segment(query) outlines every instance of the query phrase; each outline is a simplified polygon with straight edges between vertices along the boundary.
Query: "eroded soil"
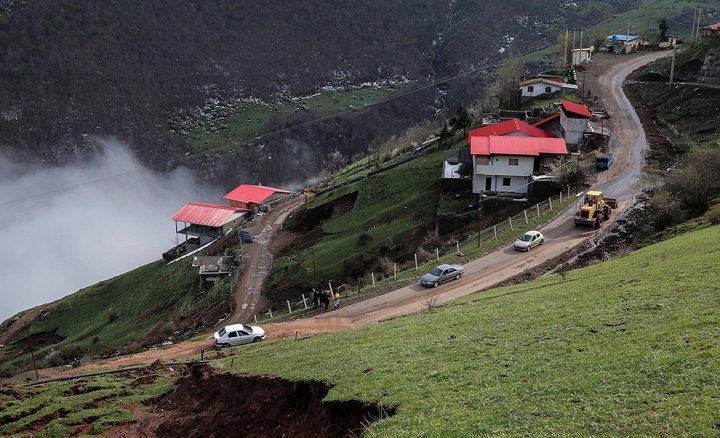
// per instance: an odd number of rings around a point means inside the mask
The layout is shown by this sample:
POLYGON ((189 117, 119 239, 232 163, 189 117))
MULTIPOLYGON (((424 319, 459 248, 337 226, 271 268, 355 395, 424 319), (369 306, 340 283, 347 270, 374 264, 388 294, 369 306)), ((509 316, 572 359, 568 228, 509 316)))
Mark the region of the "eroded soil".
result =
POLYGON ((394 414, 395 408, 384 408, 374 403, 367 404, 356 400, 336 401, 323 401, 331 387, 326 383, 314 381, 295 382, 273 377, 237 375, 228 373, 218 374, 208 367, 200 366, 193 368, 189 375, 180 379, 173 391, 155 402, 148 410, 133 406, 136 420, 132 423, 120 426, 105 434, 110 437, 136 436, 143 437, 193 437, 197 436, 208 437, 244 436, 251 437, 337 437, 360 436, 363 430, 373 422, 394 414))

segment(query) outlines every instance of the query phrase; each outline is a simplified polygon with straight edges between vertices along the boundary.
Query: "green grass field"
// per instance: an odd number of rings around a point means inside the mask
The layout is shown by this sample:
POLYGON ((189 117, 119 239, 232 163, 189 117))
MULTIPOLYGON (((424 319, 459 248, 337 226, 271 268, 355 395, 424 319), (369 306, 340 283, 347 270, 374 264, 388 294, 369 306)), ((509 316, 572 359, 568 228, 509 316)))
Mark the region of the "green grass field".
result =
MULTIPOLYGON (((601 264, 568 273, 565 278, 555 274, 527 283, 468 296, 434 311, 382 323, 358 330, 303 339, 272 341, 237 352, 244 360, 235 362, 234 372, 271 374, 294 379, 324 379, 336 385, 327 398, 373 400, 398 408, 397 415, 370 427, 368 436, 674 436, 717 436, 720 419, 720 275, 720 248, 706 243, 717 239, 718 225, 683 235, 601 264)), ((230 366, 226 359, 220 367, 230 366)))
MULTIPOLYGON (((228 350, 229 356, 213 362, 218 369, 241 373, 274 375, 294 380, 324 380, 334 385, 326 400, 359 399, 397 408, 397 414, 372 425, 364 436, 418 437, 483 436, 717 436, 720 419, 720 275, 720 249, 711 244, 720 230, 717 225, 692 231, 592 267, 546 276, 534 281, 470 295, 423 313, 382 322, 366 328, 304 338, 274 340, 228 350)), ((89 424, 93 434, 131 419, 126 403, 141 401, 167 391, 173 382, 165 375, 148 385, 135 385, 128 376, 102 376, 29 388, 13 387, 0 391, 2 406, 0 434, 15 434, 36 422, 48 424, 44 436, 67 435, 76 424, 89 424)))

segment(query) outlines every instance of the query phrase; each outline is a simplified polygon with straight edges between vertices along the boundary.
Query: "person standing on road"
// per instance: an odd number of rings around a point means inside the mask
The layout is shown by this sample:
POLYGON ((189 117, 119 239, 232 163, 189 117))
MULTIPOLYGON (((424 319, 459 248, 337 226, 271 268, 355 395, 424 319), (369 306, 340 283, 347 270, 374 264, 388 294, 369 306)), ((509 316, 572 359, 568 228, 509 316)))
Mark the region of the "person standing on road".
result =
POLYGON ((324 310, 328 310, 330 301, 330 294, 332 294, 328 291, 324 291, 322 295, 324 310))
POLYGON ((340 307, 340 296, 339 292, 336 291, 334 296, 335 300, 334 304, 334 308, 337 309, 340 307))

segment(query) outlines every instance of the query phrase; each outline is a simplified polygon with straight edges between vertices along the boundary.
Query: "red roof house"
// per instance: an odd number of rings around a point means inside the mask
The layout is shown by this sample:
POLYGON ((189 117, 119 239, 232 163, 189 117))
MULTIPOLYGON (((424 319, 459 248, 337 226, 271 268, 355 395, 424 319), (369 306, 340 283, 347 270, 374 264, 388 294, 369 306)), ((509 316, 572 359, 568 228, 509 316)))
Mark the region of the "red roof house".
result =
POLYGON ((246 208, 252 211, 256 211, 259 205, 263 203, 270 202, 278 198, 282 195, 290 194, 291 192, 285 190, 259 185, 241 185, 236 188, 224 196, 224 199, 228 200, 232 207, 246 208))
POLYGON ((580 104, 565 100, 561 100, 560 123, 563 130, 566 144, 571 145, 578 145, 583 141, 583 137, 588 125, 588 121, 593 115, 585 105, 580 104))
POLYGON ((240 208, 201 203, 189 203, 180 209, 172 218, 173 221, 213 227, 220 227, 229 221, 240 216, 249 210, 240 208))
POLYGON ((558 138, 509 137, 507 136, 489 136, 487 137, 475 137, 471 139, 471 154, 487 156, 497 155, 538 156, 542 154, 563 155, 567 154, 567 148, 564 139, 558 138))
POLYGON ((563 112, 567 114, 569 117, 573 117, 592 118, 592 114, 586 106, 581 104, 565 100, 560 100, 563 112))
POLYGON ((525 122, 518 119, 512 119, 490 125, 474 129, 468 132, 468 142, 471 142, 471 137, 490 136, 514 136, 537 137, 554 137, 553 135, 539 128, 532 126, 525 122))

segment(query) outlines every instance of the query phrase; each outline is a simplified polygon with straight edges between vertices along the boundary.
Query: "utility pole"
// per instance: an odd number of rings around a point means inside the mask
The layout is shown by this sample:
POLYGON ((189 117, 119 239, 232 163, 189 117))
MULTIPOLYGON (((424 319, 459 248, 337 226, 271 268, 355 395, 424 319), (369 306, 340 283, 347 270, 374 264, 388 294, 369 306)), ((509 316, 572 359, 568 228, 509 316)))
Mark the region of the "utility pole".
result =
POLYGON ((669 87, 672 86, 674 78, 675 61, 676 57, 675 58, 676 52, 676 47, 677 46, 673 45, 673 50, 672 54, 671 67, 669 85, 669 87))
POLYGON ((627 27, 626 37, 625 46, 625 54, 629 54, 629 49, 628 45, 629 41, 629 35, 630 25, 628 22, 627 27))
POLYGON ((695 37, 695 33, 697 16, 697 7, 695 7, 693 11, 693 20, 692 24, 690 41, 693 42, 695 37))
POLYGON ((567 28, 566 31, 564 49, 563 70, 563 77, 565 77, 565 73, 567 66, 567 49, 568 41, 569 31, 567 28))
POLYGON ((695 40, 697 40, 701 37, 699 37, 699 32, 701 25, 701 20, 702 8, 700 7, 698 7, 698 16, 696 30, 695 34, 696 36, 695 40))

